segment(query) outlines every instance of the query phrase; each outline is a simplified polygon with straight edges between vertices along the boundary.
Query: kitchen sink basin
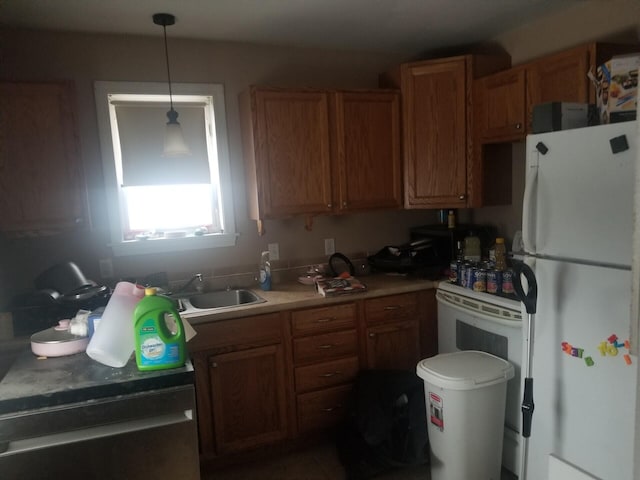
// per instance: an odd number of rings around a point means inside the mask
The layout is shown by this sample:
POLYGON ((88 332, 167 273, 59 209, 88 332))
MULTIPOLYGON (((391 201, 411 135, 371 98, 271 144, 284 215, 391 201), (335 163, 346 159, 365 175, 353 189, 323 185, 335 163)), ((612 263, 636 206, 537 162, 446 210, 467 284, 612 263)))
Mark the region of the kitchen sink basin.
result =
POLYGON ((244 289, 233 289, 231 290, 224 290, 192 295, 186 299, 195 309, 210 309, 232 307, 266 302, 265 300, 251 291, 244 289))

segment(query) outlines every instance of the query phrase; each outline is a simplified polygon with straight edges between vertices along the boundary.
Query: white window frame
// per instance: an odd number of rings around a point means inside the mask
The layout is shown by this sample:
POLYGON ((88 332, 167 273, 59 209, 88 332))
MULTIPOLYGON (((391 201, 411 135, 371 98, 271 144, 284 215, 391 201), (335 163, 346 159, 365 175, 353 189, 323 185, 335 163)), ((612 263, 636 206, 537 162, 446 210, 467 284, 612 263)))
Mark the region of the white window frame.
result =
POLYGON ((166 102, 170 101, 166 83, 96 81, 95 86, 95 93, 104 178, 109 218, 110 244, 115 256, 120 256, 159 253, 167 253, 179 251, 235 246, 236 242, 235 217, 232 192, 225 104, 224 99, 224 87, 220 84, 172 84, 172 94, 177 95, 201 95, 213 97, 215 130, 217 143, 220 201, 224 232, 178 238, 168 238, 124 241, 122 227, 124 200, 116 171, 116 157, 114 153, 114 140, 111 126, 115 119, 109 103, 109 96, 118 94, 143 95, 166 95, 166 102))

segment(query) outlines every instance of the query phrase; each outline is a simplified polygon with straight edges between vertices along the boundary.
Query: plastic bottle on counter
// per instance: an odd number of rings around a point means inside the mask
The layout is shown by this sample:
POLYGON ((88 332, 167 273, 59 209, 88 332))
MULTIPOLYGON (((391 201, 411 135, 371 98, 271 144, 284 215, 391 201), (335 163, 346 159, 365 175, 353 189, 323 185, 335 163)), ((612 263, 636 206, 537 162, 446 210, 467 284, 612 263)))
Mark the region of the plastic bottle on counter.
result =
POLYGON ((99 327, 92 336, 86 351, 91 358, 105 365, 118 368, 124 367, 133 353, 135 345, 134 324, 133 314, 136 306, 144 296, 144 288, 129 282, 119 282, 115 287, 112 295, 103 312, 99 327))
POLYGON ((506 254, 506 248, 504 238, 498 236, 495 241, 495 266, 496 270, 503 271, 507 269, 506 254))
POLYGON ((261 255, 261 261, 259 271, 259 280, 260 288, 264 291, 270 291, 272 282, 271 275, 271 267, 269 259, 269 251, 264 251, 261 255))
POLYGON ((464 260, 472 262, 479 262, 481 259, 481 245, 479 237, 476 236, 473 231, 470 231, 468 236, 464 240, 464 260))
POLYGON ((455 214, 453 210, 449 210, 448 214, 447 219, 448 228, 451 229, 455 228, 456 224, 455 214))
POLYGON ((134 311, 135 325, 135 350, 136 362, 139 370, 143 371, 167 369, 180 367, 184 365, 186 352, 186 344, 183 324, 173 301, 166 297, 157 295, 157 289, 148 287, 145 291, 145 296, 136 306, 134 311))

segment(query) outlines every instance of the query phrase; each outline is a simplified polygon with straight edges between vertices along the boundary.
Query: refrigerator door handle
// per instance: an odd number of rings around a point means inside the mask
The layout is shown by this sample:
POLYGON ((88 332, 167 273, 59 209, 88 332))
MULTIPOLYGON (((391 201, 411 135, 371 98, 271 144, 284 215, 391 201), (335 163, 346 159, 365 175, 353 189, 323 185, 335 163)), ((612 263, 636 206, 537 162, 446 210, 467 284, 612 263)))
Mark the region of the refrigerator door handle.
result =
POLYGON ((523 199, 523 243, 525 252, 535 253, 535 239, 533 233, 535 229, 531 224, 532 218, 535 212, 532 212, 534 197, 534 191, 536 188, 538 173, 538 165, 539 153, 537 150, 533 150, 530 155, 530 162, 526 176, 526 181, 523 199))

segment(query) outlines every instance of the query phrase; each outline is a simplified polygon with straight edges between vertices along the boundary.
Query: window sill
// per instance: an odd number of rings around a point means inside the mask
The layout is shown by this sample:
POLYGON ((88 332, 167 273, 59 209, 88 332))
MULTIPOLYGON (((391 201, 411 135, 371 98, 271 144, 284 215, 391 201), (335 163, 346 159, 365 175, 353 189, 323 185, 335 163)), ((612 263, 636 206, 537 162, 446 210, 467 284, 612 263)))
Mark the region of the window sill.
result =
POLYGON ((200 236, 194 236, 179 238, 167 238, 140 240, 135 240, 113 243, 109 245, 112 249, 115 256, 128 256, 182 251, 235 246, 237 234, 228 234, 212 234, 200 236))

